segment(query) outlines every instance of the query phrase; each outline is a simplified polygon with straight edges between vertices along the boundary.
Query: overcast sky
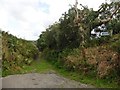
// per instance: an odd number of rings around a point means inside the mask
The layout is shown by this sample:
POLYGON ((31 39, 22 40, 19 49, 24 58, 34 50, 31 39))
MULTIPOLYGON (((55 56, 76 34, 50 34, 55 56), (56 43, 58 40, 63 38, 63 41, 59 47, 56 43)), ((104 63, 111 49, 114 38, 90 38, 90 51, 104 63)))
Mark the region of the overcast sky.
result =
MULTIPOLYGON (((70 8, 69 4, 72 4, 72 6, 75 2, 75 0, 0 0, 0 29, 4 30, 2 31, 7 31, 12 34, 18 37, 28 40, 37 40, 41 32, 45 30, 48 26, 56 21, 58 21, 61 16, 61 14, 68 10, 70 8)), ((92 9, 97 10, 101 3, 105 2, 105 0, 78 0, 79 4, 87 5, 90 8, 94 8, 92 9)))

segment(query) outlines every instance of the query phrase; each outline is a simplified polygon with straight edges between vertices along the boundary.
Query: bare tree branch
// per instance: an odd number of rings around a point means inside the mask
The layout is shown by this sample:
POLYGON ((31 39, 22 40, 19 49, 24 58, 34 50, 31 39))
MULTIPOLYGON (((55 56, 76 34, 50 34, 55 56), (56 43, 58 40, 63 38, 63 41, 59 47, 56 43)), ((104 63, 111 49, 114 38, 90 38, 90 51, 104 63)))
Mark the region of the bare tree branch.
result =
POLYGON ((100 20, 99 23, 101 24, 105 24, 109 22, 113 17, 120 8, 120 3, 118 6, 110 16, 108 19, 100 20))

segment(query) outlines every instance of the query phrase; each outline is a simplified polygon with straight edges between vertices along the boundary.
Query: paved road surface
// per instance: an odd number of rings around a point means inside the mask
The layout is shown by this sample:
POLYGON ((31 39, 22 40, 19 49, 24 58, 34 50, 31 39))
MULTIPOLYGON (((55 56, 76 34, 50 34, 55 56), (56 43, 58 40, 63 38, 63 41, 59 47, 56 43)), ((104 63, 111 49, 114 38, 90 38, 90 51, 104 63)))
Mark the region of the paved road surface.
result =
POLYGON ((49 73, 44 74, 34 73, 29 73, 29 74, 13 75, 8 76, 3 78, 2 81, 2 87, 5 88, 92 88, 92 86, 80 83, 73 80, 70 80, 56 74, 52 73, 51 74, 49 73))

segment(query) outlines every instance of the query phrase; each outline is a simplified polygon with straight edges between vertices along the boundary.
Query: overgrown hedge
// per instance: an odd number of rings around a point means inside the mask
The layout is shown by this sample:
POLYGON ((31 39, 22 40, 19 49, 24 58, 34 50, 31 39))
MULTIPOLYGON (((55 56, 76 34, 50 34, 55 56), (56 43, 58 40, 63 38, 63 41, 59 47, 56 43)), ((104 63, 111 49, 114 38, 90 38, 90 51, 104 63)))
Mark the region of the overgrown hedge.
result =
POLYGON ((31 41, 27 41, 22 39, 18 39, 18 38, 12 35, 7 33, 8 32, 2 32, 2 71, 3 76, 7 76, 6 75, 17 73, 15 72, 19 73, 24 66, 24 64, 30 65, 32 62, 32 61, 37 59, 39 55, 39 52, 37 48, 31 41))
POLYGON ((42 54, 43 57, 54 65, 59 68, 62 68, 71 71, 76 71, 87 76, 100 79, 105 79, 108 83, 111 82, 119 83, 120 77, 120 41, 118 35, 114 40, 114 35, 113 37, 109 38, 108 37, 102 38, 98 40, 96 39, 94 43, 94 41, 88 44, 88 45, 85 49, 84 47, 85 53, 86 58, 83 57, 81 48, 69 49, 65 49, 61 51, 59 51, 48 49, 48 48, 43 51, 42 54), (113 43, 113 39, 114 41, 113 43), (102 42, 99 42, 100 41, 102 42))

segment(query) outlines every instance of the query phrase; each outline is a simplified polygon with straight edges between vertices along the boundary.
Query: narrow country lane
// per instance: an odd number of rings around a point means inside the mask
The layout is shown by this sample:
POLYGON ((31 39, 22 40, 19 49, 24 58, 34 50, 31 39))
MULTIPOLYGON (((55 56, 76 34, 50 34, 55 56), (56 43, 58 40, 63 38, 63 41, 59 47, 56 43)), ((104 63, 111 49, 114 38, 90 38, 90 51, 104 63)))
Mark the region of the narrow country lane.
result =
POLYGON ((67 79, 54 73, 38 74, 40 73, 29 73, 29 74, 13 75, 8 76, 3 78, 2 81, 2 88, 93 88, 93 86, 88 86, 90 85, 83 84, 79 82, 77 82, 73 80, 67 79))

